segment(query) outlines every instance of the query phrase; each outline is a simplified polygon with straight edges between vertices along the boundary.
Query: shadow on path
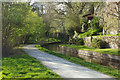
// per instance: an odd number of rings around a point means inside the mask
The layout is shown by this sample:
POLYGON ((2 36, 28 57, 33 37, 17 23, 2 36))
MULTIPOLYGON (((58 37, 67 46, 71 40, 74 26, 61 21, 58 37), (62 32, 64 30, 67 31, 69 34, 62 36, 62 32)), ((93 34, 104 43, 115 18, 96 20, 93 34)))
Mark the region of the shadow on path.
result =
MULTIPOLYGON (((116 80, 111 77, 107 75, 100 72, 98 72, 94 70, 92 70, 86 67, 79 65, 73 63, 58 57, 47 53, 45 52, 43 52, 39 50, 34 46, 36 45, 28 45, 23 47, 24 48, 24 52, 25 51, 31 56, 37 59, 43 63, 41 64, 44 64, 47 68, 51 69, 51 70, 59 75, 63 78, 104 78, 106 78, 101 80, 116 80)), ((97 80, 99 79, 94 79, 97 80)), ((81 80, 83 79, 79 79, 81 80)))

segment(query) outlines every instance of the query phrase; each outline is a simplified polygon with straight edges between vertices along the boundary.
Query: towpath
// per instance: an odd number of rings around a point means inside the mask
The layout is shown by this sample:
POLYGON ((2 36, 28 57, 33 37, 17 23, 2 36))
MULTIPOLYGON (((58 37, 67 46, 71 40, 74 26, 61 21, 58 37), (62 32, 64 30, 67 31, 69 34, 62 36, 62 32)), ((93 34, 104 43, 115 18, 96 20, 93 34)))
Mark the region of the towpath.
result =
POLYGON ((100 72, 96 71, 80 65, 78 65, 68 61, 61 58, 47 53, 39 50, 35 47, 35 44, 31 44, 33 45, 28 45, 23 47, 24 51, 25 51, 31 56, 37 59, 42 62, 42 64, 46 66, 46 67, 50 69, 54 72, 61 76, 63 78, 106 78, 105 80, 108 78, 109 78, 108 80, 113 80, 115 79, 110 79, 111 78, 113 78, 109 76, 100 72))

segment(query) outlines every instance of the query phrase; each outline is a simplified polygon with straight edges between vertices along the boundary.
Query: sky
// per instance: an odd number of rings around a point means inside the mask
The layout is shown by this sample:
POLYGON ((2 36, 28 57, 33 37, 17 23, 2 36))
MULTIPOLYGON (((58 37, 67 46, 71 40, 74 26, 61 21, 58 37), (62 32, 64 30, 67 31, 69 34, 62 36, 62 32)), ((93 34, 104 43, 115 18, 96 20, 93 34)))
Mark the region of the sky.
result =
POLYGON ((79 2, 107 2, 105 1, 112 2, 119 2, 120 0, 0 0, 1 3, 1 1, 4 2, 12 2, 16 1, 21 2, 28 2, 26 1, 31 2, 31 4, 35 2, 62 2, 66 1, 79 2))
POLYGON ((79 2, 106 2, 104 1, 113 2, 119 2, 120 0, 31 0, 31 2, 62 2, 66 1, 79 2))

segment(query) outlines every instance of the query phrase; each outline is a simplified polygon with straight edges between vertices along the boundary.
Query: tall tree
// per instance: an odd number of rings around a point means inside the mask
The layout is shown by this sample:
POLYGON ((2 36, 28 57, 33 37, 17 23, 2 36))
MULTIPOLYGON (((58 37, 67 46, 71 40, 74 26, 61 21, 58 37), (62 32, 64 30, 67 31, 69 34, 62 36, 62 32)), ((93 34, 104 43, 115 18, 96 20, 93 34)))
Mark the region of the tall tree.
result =
POLYGON ((44 26, 45 26, 43 22, 41 17, 37 16, 37 14, 31 11, 31 9, 30 5, 29 5, 26 3, 8 3, 10 2, 6 3, 6 2, 2 4, 2 12, 3 16, 2 14, 3 19, 2 17, 3 21, 3 32, 2 30, 3 38, 2 37, 3 41, 2 39, 3 43, 2 41, 3 48, 2 46, 3 52, 3 56, 5 55, 9 55, 9 54, 12 50, 13 47, 20 44, 20 43, 24 43, 28 36, 28 35, 33 34, 35 34, 33 35, 39 37, 38 35, 42 36, 43 34, 44 36, 43 30, 44 32, 44 26))

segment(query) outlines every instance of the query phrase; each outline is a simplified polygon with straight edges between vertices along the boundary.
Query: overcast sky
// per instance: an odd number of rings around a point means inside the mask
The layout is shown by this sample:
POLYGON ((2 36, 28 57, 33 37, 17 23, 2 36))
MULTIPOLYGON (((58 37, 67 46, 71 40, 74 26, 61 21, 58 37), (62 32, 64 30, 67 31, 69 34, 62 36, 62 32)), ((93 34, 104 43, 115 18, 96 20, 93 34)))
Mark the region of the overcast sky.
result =
POLYGON ((62 2, 66 1, 79 2, 107 2, 105 1, 112 2, 119 2, 120 0, 31 0, 31 2, 62 2))
POLYGON ((14 1, 23 2, 27 2, 27 1, 32 3, 37 2, 62 2, 66 1, 79 2, 107 2, 105 1, 112 2, 119 2, 120 0, 0 0, 0 1, 5 2, 16 2, 14 1))

